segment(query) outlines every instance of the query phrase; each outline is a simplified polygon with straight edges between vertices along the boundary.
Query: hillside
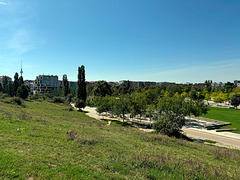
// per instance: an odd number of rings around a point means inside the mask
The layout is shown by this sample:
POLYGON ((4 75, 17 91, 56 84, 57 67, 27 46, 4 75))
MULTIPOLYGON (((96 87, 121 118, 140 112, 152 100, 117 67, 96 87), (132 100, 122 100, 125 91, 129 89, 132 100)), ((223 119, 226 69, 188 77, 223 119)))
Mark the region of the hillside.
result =
POLYGON ((68 106, 55 104, 44 101, 25 101, 23 106, 0 102, 0 179, 10 179, 14 178, 23 179, 219 179, 238 179, 240 170, 240 152, 236 150, 231 150, 208 145, 194 143, 161 135, 146 133, 130 127, 107 126, 105 122, 101 122, 85 115, 84 112, 70 111, 68 106))

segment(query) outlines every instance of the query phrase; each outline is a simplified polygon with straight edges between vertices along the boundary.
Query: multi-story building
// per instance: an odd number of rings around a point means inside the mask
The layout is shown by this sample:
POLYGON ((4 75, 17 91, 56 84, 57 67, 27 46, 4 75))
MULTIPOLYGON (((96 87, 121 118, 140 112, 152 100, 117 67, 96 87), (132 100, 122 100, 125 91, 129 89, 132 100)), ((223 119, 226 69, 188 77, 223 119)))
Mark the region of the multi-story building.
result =
POLYGON ((157 82, 156 85, 161 86, 166 86, 175 85, 177 83, 169 82, 157 82))
POLYGON ((72 88, 77 89, 77 82, 73 81, 69 81, 69 87, 72 88))
POLYGON ((234 84, 236 87, 240 87, 240 80, 236 80, 235 79, 234 84))
POLYGON ((156 85, 156 82, 142 81, 129 81, 123 80, 118 83, 120 84, 125 84, 129 83, 131 89, 132 88, 143 88, 147 86, 156 85))
POLYGON ((200 89, 203 89, 207 87, 208 86, 204 83, 196 83, 192 86, 200 89))
POLYGON ((51 92, 55 89, 57 89, 58 91, 59 85, 58 80, 58 76, 48 75, 40 75, 38 76, 37 76, 35 81, 34 82, 34 94, 37 93, 43 94, 43 93, 47 92, 51 92))
MULTIPOLYGON (((76 91, 77 87, 77 82, 75 81, 69 81, 69 88, 74 88, 76 91)), ((62 81, 58 81, 58 89, 63 87, 63 81, 61 80, 62 81)))
POLYGON ((224 88, 224 83, 220 82, 219 83, 215 82, 213 83, 212 84, 212 88, 214 89, 218 87, 223 88, 224 88))

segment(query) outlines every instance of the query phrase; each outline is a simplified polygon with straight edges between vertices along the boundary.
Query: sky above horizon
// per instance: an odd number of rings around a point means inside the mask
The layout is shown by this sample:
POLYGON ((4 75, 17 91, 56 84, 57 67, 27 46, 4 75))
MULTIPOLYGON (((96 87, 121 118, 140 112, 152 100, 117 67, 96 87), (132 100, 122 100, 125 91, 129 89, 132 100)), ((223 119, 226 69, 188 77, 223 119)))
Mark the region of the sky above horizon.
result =
POLYGON ((76 81, 78 66, 84 65, 86 72, 86 81, 92 81, 100 80, 115 81, 125 80, 140 81, 155 81, 162 82, 167 81, 180 83, 193 82, 203 82, 207 80, 222 82, 240 80, 240 0, 203 0, 199 1, 187 0, 81 0, 62 1, 55 0, 0 0, 0 75, 14 76, 15 72, 20 72, 21 60, 23 61, 23 79, 33 79, 40 74, 58 75, 60 80, 63 74, 67 74, 69 80, 76 81))

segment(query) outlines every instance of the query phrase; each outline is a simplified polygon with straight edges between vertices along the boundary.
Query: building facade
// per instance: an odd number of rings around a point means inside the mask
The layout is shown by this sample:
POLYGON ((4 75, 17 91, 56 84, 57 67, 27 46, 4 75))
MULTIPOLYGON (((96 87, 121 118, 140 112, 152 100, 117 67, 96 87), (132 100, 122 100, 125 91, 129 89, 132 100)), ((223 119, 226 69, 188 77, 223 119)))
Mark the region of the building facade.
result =
POLYGON ((58 76, 48 75, 39 75, 38 77, 37 75, 35 82, 34 80, 34 85, 33 89, 34 88, 33 92, 34 94, 37 93, 42 94, 47 92, 51 92, 55 89, 57 89, 58 91, 59 85, 58 80, 58 76))
POLYGON ((157 84, 156 82, 144 81, 131 81, 121 80, 123 81, 119 81, 120 86, 122 84, 128 84, 129 82, 130 88, 143 88, 147 86, 153 86, 157 84))

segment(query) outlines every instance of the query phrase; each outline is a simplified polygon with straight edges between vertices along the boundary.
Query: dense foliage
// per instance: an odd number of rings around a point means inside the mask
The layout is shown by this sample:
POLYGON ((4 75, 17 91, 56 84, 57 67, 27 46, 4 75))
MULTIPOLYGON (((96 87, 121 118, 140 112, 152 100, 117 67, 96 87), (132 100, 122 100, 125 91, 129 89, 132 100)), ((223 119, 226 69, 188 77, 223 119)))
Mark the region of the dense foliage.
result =
POLYGON ((157 123, 153 126, 158 132, 162 132, 168 135, 176 135, 180 130, 184 124, 185 116, 191 116, 189 115, 199 116, 208 112, 203 102, 204 101, 190 99, 177 93, 176 92, 174 96, 170 96, 167 91, 162 90, 159 94, 155 89, 149 89, 142 92, 136 92, 131 94, 119 95, 118 97, 112 96, 107 96, 103 97, 99 96, 96 96, 93 101, 94 105, 96 106, 99 113, 107 112, 113 115, 122 117, 123 121, 127 118, 126 115, 130 118, 139 117, 141 124, 142 117, 148 117, 151 121, 153 120, 157 123), (162 123, 160 126, 160 122, 162 123))

